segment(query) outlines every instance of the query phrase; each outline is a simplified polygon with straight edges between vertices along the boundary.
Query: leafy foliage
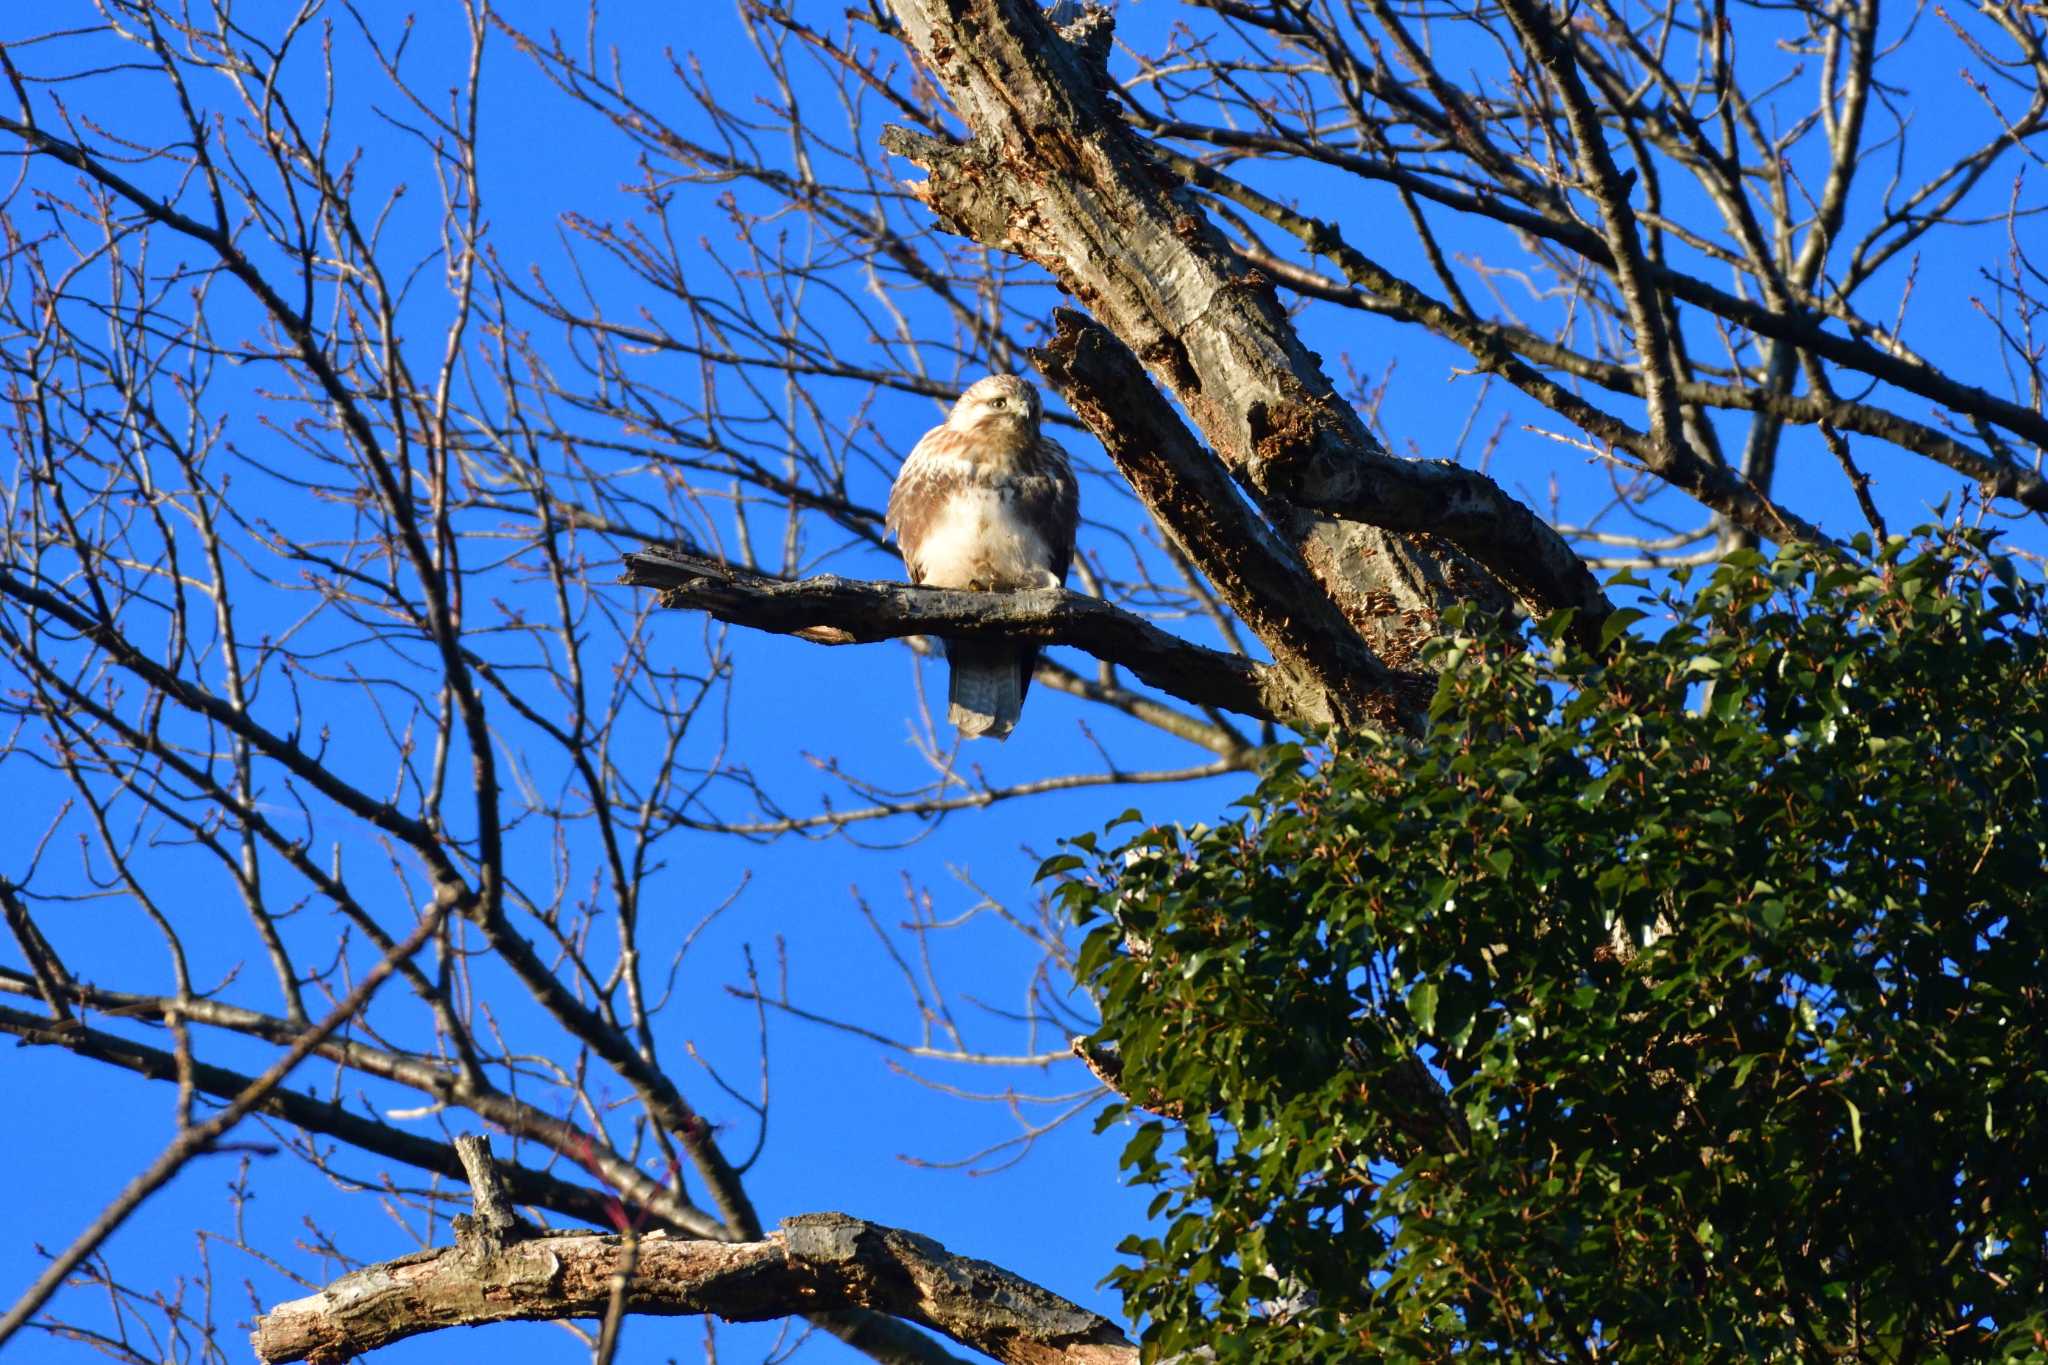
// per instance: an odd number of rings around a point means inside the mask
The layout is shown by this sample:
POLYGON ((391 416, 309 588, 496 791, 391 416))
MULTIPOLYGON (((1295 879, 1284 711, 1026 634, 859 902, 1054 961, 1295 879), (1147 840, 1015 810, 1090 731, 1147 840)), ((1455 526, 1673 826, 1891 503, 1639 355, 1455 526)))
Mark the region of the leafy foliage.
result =
POLYGON ((1163 1232, 1129 1240, 1117 1279, 1153 1358, 1205 1344, 1221 1359, 1433 1358, 1467 1351, 1531 1359, 1951 1359, 2041 1352, 2048 1143, 2048 820, 2048 669, 2040 591, 1976 536, 1951 536, 1867 559, 1744 555, 1660 598, 1670 623, 1658 634, 1639 613, 1608 628, 1612 649, 1597 661, 1567 644, 1561 619, 1525 643, 1494 630, 1455 640, 1425 738, 1348 735, 1317 756, 1285 750, 1240 817, 1217 828, 1150 828, 1116 847, 1089 835, 1049 867, 1070 873, 1059 892, 1089 930, 1084 957, 1131 1105, 1178 1119, 1144 1118, 1124 1162, 1156 1195, 1163 1232))

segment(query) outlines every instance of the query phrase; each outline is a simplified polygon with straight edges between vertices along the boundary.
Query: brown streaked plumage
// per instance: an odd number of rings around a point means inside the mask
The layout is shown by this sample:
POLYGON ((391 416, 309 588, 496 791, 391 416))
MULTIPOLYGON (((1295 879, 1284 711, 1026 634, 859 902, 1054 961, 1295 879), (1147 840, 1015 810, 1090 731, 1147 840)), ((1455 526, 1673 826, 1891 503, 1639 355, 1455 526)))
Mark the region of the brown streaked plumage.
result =
MULTIPOLYGON (((1062 586, 1071 560, 1078 517, 1078 489, 1064 450, 1040 433, 1040 400, 1033 386, 1017 376, 992 375, 965 390, 944 424, 926 433, 905 460, 890 494, 886 525, 896 537, 913 584, 987 591, 1062 586)), ((1005 641, 948 640, 950 719, 961 735, 1006 738, 1017 721, 1038 653, 1036 646, 1005 641)))

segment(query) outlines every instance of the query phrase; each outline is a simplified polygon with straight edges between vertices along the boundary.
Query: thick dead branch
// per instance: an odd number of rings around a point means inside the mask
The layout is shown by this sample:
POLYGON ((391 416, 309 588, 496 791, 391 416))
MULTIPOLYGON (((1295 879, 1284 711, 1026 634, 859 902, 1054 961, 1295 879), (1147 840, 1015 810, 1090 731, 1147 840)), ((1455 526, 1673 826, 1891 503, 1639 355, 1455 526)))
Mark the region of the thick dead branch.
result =
MULTIPOLYGON (((788 1218, 767 1239, 736 1244, 642 1236, 626 1301, 631 1312, 660 1316, 713 1315, 729 1321, 757 1321, 824 1310, 866 1308, 915 1322, 1008 1365, 1123 1365, 1137 1360, 1136 1348, 1108 1321, 987 1262, 955 1255, 933 1240, 834 1212, 788 1218)), ((618 1236, 575 1234, 535 1236, 492 1249, 479 1242, 417 1253, 347 1275, 315 1295, 279 1305, 259 1319, 251 1339, 258 1358, 270 1365, 288 1361, 339 1362, 424 1332, 497 1322, 595 1318, 604 1314, 624 1243, 618 1236)))
POLYGON ((1136 359, 1112 334, 1074 311, 1058 311, 1054 340, 1032 352, 1035 363, 1097 437, 1160 525, 1172 535, 1192 562, 1200 565, 1225 602, 1273 651, 1280 666, 1334 696, 1339 714, 1369 715, 1375 696, 1384 704, 1390 680, 1387 668, 1366 647, 1334 601, 1245 502, 1221 465, 1203 449, 1148 379, 1136 359))
POLYGON ((1124 1087, 1122 1058, 1113 1048, 1098 1044, 1086 1036, 1075 1036, 1070 1043, 1070 1051, 1102 1085, 1144 1111, 1175 1120, 1183 1119, 1188 1107, 1180 1100, 1149 1092, 1141 1096, 1132 1094, 1124 1087))
POLYGON ((63 991, 67 978, 61 962, 33 921, 27 906, 16 893, 14 887, 4 879, 0 879, 0 905, 18 947, 31 966, 36 984, 53 1017, 60 1022, 70 1022, 72 1015, 63 991))
MULTIPOLYGON (((1315 686, 1278 668, 1182 641, 1141 618, 1101 600, 1055 589, 1002 593, 978 593, 824 576, 792 582, 670 549, 628 554, 624 583, 661 590, 663 605, 707 611, 719 620, 827 644, 853 644, 923 635, 1026 639, 1078 647, 1099 659, 1126 668, 1145 683, 1195 704, 1214 706, 1300 728, 1324 727, 1334 720, 1329 697, 1315 686)), ((1389 712, 1427 684, 1412 675, 1391 675, 1379 704, 1389 712)))
MULTIPOLYGON (((455 1146, 404 1131, 345 1106, 281 1086, 266 1093, 251 1111, 286 1121, 308 1133, 336 1138, 356 1150, 444 1176, 467 1178, 475 1196, 479 1156, 485 1160, 494 1191, 471 1216, 456 1219, 458 1239, 496 1233, 501 1243, 536 1234, 512 1209, 518 1204, 596 1225, 614 1224, 622 1217, 662 1235, 718 1232, 716 1225, 678 1198, 651 1184, 645 1187, 660 1198, 643 1204, 630 1192, 575 1183, 526 1166, 506 1164, 490 1157, 486 1139, 458 1138, 455 1146), (479 1144, 481 1152, 464 1149, 469 1142, 479 1144)), ((0 1033, 11 1033, 25 1044, 50 1045, 157 1080, 177 1080, 181 1064, 175 1055, 66 1018, 58 1023, 0 1005, 0 1033)), ((857 1308, 809 1315, 812 1323, 887 1365, 942 1365, 957 1360, 930 1338, 894 1318, 857 1308)), ((230 1100, 250 1089, 251 1077, 191 1058, 182 1072, 196 1091, 230 1100)), ((121 998, 70 988, 79 1005, 161 1019, 170 1002, 144 1007, 144 997, 121 998)), ((517 1116, 503 1108, 509 1097, 475 1106, 517 1129, 517 1116)), ((0 987, 30 995, 30 980, 0 968, 0 987)), ((599 1161, 600 1176, 633 1173, 599 1161)), ((557 1140, 557 1148, 579 1145, 557 1140)))
MULTIPOLYGON (((884 132, 884 146, 926 168, 930 178, 912 188, 948 225, 983 244, 1018 253, 1047 270, 1141 358, 1188 412, 1233 474, 1254 492, 1301 560, 1390 664, 1407 665, 1443 606, 1492 596, 1474 561, 1543 607, 1586 606, 1584 582, 1559 596, 1578 561, 1566 544, 1530 515, 1526 543, 1504 544, 1496 528, 1463 515, 1444 520, 1446 483, 1440 472, 1387 455, 1334 388, 1281 309, 1270 279, 1237 257, 1200 207, 1127 127, 1076 44, 1058 41, 1030 0, 891 0, 905 31, 977 136, 971 145, 950 144, 900 127, 884 132), (1384 525, 1441 536, 1443 541, 1413 542, 1380 529, 1384 525), (1347 506, 1343 518, 1318 509, 1333 500, 1347 506)), ((1083 23, 1106 26, 1109 16, 1095 11, 1083 23)))
POLYGON ((1623 175, 1609 150, 1599 111, 1580 78, 1569 41, 1548 9, 1524 0, 1503 0, 1504 7, 1528 51, 1540 62, 1561 97, 1582 180, 1601 212, 1600 226, 1612 260, 1614 275, 1632 324, 1643 363, 1644 396, 1651 422, 1651 457, 1660 472, 1695 458, 1686 443, 1677 389, 1677 365, 1668 321, 1656 298, 1630 198, 1636 175, 1623 175))

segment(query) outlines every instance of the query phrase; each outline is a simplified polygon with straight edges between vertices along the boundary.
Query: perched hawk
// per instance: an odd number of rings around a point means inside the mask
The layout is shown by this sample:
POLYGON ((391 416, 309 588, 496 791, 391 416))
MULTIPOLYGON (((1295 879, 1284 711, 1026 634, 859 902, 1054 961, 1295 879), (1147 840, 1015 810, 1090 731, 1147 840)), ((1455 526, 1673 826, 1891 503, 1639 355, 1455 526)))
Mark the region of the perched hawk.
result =
MULTIPOLYGON (((958 400, 944 424, 926 433, 905 460, 891 492, 885 525, 896 537, 913 584, 988 591, 1062 586, 1071 560, 1078 517, 1078 489, 1064 450, 1040 434, 1040 401, 1034 386, 1013 375, 992 375, 973 384, 958 400)), ((1010 641, 945 640, 950 667, 950 720, 961 735, 1006 738, 1017 722, 1038 654, 1036 646, 1010 641)))

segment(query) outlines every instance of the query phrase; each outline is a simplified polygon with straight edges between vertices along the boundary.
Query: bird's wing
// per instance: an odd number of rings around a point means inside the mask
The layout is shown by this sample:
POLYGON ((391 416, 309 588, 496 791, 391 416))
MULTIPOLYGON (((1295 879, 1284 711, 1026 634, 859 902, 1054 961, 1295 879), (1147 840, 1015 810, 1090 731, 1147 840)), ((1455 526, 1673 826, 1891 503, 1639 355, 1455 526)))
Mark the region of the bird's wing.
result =
POLYGON ((957 435, 943 425, 927 431, 904 460, 890 493, 884 528, 895 536, 912 583, 923 583, 924 576, 919 547, 943 509, 951 476, 950 469, 957 461, 950 448, 957 435))
POLYGON ((1078 485, 1068 457, 1060 444, 1041 436, 1036 453, 1036 470, 1043 478, 1031 481, 1034 491, 1025 497, 1022 509, 1036 526, 1051 555, 1050 569, 1063 584, 1071 564, 1078 526, 1078 485))

